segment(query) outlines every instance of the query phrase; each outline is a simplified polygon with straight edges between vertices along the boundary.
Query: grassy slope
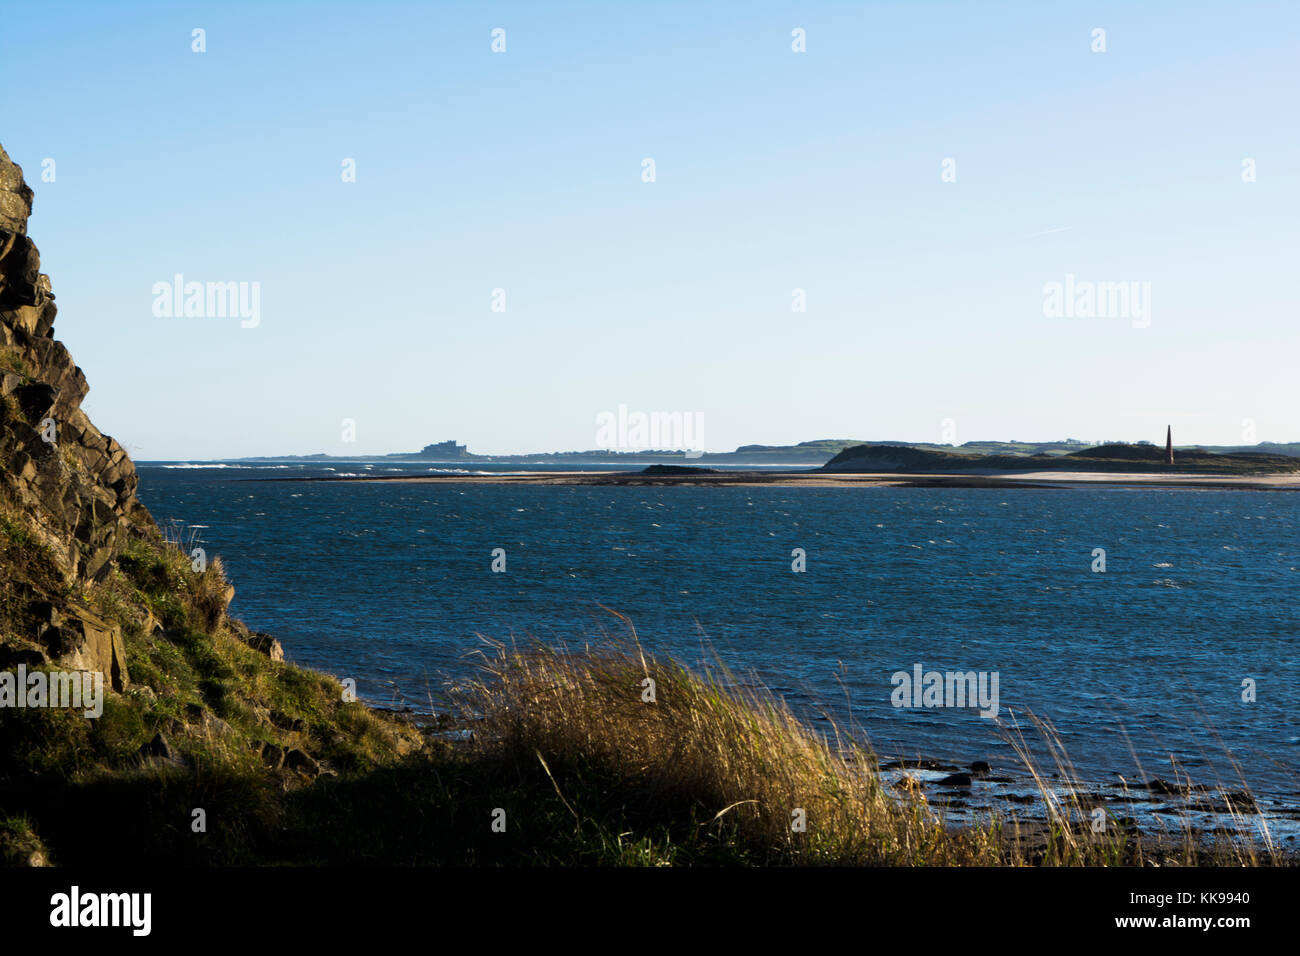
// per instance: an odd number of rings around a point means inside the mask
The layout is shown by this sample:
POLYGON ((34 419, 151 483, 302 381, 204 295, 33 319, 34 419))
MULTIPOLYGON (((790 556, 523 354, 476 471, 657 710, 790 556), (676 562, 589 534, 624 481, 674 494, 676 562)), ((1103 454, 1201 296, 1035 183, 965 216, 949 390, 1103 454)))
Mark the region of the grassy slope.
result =
POLYGON ((79 603, 123 628, 131 683, 125 694, 107 694, 102 717, 86 720, 79 711, 10 709, 0 711, 0 831, 0 855, 13 860, 13 835, 32 832, 53 862, 89 861, 106 852, 123 852, 127 858, 156 856, 181 862, 237 862, 257 858, 250 834, 278 826, 286 793, 305 785, 315 768, 303 761, 306 772, 267 766, 271 755, 296 749, 339 777, 365 772, 419 746, 419 734, 402 722, 378 716, 361 704, 344 702, 340 684, 330 677, 272 661, 240 640, 248 631, 223 614, 226 583, 218 559, 199 576, 179 548, 155 536, 133 540, 104 584, 69 585, 62 582, 48 554, 25 532, 23 518, 10 507, 0 513, 0 647, 10 655, 30 647, 34 626, 27 613, 29 594, 55 595, 79 603), (162 732, 178 758, 177 766, 140 757, 141 747, 162 732), (207 834, 190 834, 190 810, 206 808, 210 822, 207 834))

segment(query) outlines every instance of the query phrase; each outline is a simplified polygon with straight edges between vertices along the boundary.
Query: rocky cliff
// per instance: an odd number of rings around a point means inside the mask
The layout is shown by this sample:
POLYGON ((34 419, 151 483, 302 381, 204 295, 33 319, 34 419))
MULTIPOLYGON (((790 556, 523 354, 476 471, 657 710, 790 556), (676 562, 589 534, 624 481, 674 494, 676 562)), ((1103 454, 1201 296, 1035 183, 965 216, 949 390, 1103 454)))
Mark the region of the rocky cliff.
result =
POLYGON ((80 408, 89 388, 84 374, 53 334, 57 308, 49 277, 41 271, 40 253, 27 231, 34 197, 19 168, 0 146, 0 464, 0 505, 7 534, 36 542, 56 573, 7 583, 5 614, 33 644, 26 659, 60 661, 76 667, 101 670, 119 690, 127 678, 120 628, 107 623, 70 596, 80 584, 104 579, 132 533, 159 534, 152 518, 135 496, 138 478, 133 463, 117 441, 99 431, 80 408))
POLYGON ((100 433, 79 407, 89 390, 84 374, 53 334, 57 308, 48 275, 42 273, 39 251, 26 231, 33 196, 20 171, 0 146, 0 381, 0 395, 7 399, 0 408, 0 451, 4 464, 3 480, 14 498, 40 514, 44 541, 56 551, 69 575, 98 579, 119 551, 132 524, 153 528, 153 520, 134 496, 138 478, 133 464, 117 440, 100 433))
POLYGON ((279 845, 289 793, 335 776, 362 775, 423 747, 423 737, 410 721, 368 710, 338 680, 286 663, 277 640, 249 629, 226 613, 234 593, 218 556, 198 563, 170 530, 161 529, 136 497, 137 472, 121 444, 100 432, 80 408, 88 390, 86 377, 54 334, 56 300, 27 227, 34 197, 19 168, 0 147, 0 566, 0 863, 73 862, 141 854, 184 863, 264 861, 279 845), (56 702, 30 689, 69 680, 73 672, 103 674, 100 712, 56 702), (223 820, 241 822, 205 833, 189 825, 195 806, 223 820))

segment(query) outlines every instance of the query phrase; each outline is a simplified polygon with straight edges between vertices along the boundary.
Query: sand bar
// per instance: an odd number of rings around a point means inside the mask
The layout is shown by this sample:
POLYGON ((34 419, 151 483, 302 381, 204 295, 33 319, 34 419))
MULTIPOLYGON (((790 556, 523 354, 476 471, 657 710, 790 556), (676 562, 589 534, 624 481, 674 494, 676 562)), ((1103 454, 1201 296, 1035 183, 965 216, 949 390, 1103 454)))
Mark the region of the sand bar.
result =
POLYGON ((1098 486, 1208 488, 1244 490, 1300 490, 1300 473, 1246 475, 1180 474, 1060 471, 1004 472, 976 471, 956 473, 828 473, 813 471, 769 471, 757 470, 690 474, 643 474, 639 472, 521 472, 494 474, 460 474, 292 478, 280 477, 249 480, 278 481, 385 482, 449 484, 513 484, 579 486, 693 486, 870 487, 1071 488, 1098 486))

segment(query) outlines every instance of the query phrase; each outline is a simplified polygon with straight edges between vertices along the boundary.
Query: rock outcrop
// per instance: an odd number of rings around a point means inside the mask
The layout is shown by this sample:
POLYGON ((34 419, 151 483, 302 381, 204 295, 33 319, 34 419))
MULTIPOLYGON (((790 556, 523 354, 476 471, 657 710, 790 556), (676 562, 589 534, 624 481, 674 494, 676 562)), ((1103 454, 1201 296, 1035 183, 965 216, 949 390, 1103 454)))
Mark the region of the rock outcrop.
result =
POLYGON ((96 429, 81 409, 87 380, 53 332, 57 308, 36 247, 27 234, 33 196, 18 168, 0 148, 0 865, 80 864, 145 855, 177 863, 284 862, 290 850, 263 853, 296 805, 284 795, 326 777, 387 767, 427 745, 420 726, 367 709, 339 680, 287 663, 282 645, 271 635, 253 631, 227 613, 234 593, 219 555, 201 560, 173 526, 162 530, 136 498, 137 470, 120 444, 96 429), (174 824, 202 806, 220 820, 240 820, 248 836, 206 838, 204 830, 174 824), (104 682, 69 679, 75 672, 100 672, 104 682), (89 685, 94 703, 79 692, 89 685))
POLYGON ((14 501, 37 517, 41 541, 53 551, 69 578, 98 579, 121 550, 133 525, 154 528, 152 519, 134 495, 138 481, 134 465, 118 441, 100 433, 80 408, 89 388, 84 375, 63 345, 52 337, 57 308, 48 276, 41 272, 40 252, 27 234, 27 220, 32 208, 32 193, 23 180, 22 172, 0 146, 0 400, 0 460, 3 464, 2 480, 14 501))
POLYGON ((21 168, 10 161, 2 146, 0 146, 0 231, 21 235, 25 234, 27 221, 31 213, 33 193, 23 179, 21 168))
POLYGON ((79 583, 103 579, 133 533, 159 533, 151 517, 135 496, 138 474, 122 445, 96 428, 80 408, 89 388, 85 377, 62 343, 52 337, 57 308, 48 275, 42 273, 39 251, 27 233, 33 195, 18 167, 0 146, 0 496, 7 530, 17 527, 50 555, 61 579, 58 589, 25 581, 7 581, 8 599, 22 601, 38 633, 22 636, 35 639, 47 659, 75 669, 100 670, 119 691, 128 680, 120 627, 108 624, 69 597, 79 583))

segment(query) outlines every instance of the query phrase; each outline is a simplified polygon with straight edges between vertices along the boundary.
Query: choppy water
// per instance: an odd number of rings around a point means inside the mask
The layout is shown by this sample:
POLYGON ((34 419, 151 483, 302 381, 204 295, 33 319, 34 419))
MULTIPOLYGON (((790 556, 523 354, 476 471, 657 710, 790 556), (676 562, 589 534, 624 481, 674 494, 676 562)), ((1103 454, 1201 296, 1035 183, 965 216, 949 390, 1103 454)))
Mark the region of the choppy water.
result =
MULTIPOLYGON (((810 716, 824 706, 842 723, 851 716, 883 755, 1014 764, 1012 749, 974 709, 892 707, 891 675, 921 664, 925 670, 997 672, 1002 724, 1027 709, 1052 720, 1079 774, 1100 782, 1173 776, 1169 755, 1196 780, 1240 786, 1233 759, 1256 792, 1293 806, 1300 791, 1300 649, 1300 496, 1289 493, 1166 489, 1020 489, 584 487, 241 481, 322 473, 322 464, 215 468, 142 466, 141 498, 157 517, 199 526, 208 552, 221 554, 238 589, 233 613, 280 638, 292 660, 356 680, 366 697, 422 706, 444 677, 466 674, 480 635, 579 643, 622 628, 600 605, 630 616, 644 645, 694 664, 714 655, 737 672, 750 672, 810 716), (507 573, 491 572, 492 550, 506 549, 507 573), (790 570, 794 548, 806 550, 806 573, 790 570), (1106 549, 1106 573, 1092 572, 1094 548, 1106 549), (1256 701, 1242 700, 1245 679, 1256 681, 1256 701)), ((461 465, 329 463, 333 474, 423 472, 461 465)))

